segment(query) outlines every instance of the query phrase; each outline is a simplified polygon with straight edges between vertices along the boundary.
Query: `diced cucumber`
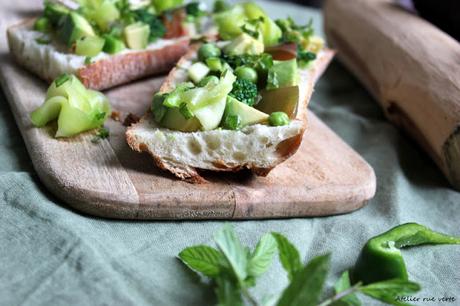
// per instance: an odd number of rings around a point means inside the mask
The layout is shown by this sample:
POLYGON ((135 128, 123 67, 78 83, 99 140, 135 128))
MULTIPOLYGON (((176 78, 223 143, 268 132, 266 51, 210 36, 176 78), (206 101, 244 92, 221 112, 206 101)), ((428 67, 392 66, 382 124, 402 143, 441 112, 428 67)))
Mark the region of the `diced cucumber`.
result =
POLYGON ((182 131, 185 132, 191 132, 200 130, 201 126, 200 122, 194 117, 187 119, 184 117, 179 108, 170 108, 166 110, 166 112, 161 123, 162 126, 169 129, 182 131))
POLYGON ((222 39, 227 40, 237 36, 242 32, 241 27, 245 22, 247 18, 246 17, 244 10, 241 5, 235 5, 232 9, 218 13, 214 14, 214 20, 218 28, 219 34, 222 39))
POLYGON ((231 41, 230 43, 224 47, 224 52, 228 54, 235 55, 240 55, 247 54, 256 55, 260 54, 264 52, 264 43, 259 40, 245 33, 242 33, 231 41))
POLYGON ((210 69, 206 65, 201 62, 195 62, 188 70, 188 74, 191 80, 196 84, 200 82, 210 71, 210 69))
POLYGON ((100 37, 95 36, 93 37, 83 37, 76 41, 76 46, 75 53, 78 55, 92 57, 97 55, 101 52, 103 48, 105 43, 104 39, 100 37))
POLYGON ((48 18, 52 25, 56 26, 60 24, 61 20, 71 12, 68 8, 61 4, 48 1, 46 1, 45 4, 44 13, 44 17, 48 18))
POLYGON ((251 19, 255 19, 263 17, 263 20, 261 28, 263 36, 263 39, 265 46, 272 46, 278 44, 280 39, 281 39, 282 33, 281 29, 278 26, 264 11, 259 5, 253 2, 246 2, 242 4, 247 18, 251 20, 251 19))
POLYGON ((59 36, 61 40, 69 46, 69 47, 80 38, 83 37, 95 36, 95 33, 91 25, 84 17, 77 13, 72 12, 66 16, 62 27, 59 32, 59 36))
POLYGON ((114 2, 108 0, 104 0, 97 9, 94 10, 91 14, 91 20, 94 20, 98 27, 105 31, 110 28, 110 24, 119 18, 120 14, 114 2))
POLYGON ((137 22, 128 26, 124 30, 124 35, 127 46, 131 49, 144 49, 147 47, 150 33, 150 29, 149 25, 141 22, 137 22))
POLYGON ((224 97, 215 103, 206 106, 194 111, 194 114, 201 124, 203 130, 212 130, 218 127, 222 119, 225 110, 226 102, 226 97, 224 97))
POLYGON ((105 43, 103 47, 103 51, 110 54, 114 54, 119 52, 125 49, 125 44, 121 40, 109 35, 105 37, 105 43))

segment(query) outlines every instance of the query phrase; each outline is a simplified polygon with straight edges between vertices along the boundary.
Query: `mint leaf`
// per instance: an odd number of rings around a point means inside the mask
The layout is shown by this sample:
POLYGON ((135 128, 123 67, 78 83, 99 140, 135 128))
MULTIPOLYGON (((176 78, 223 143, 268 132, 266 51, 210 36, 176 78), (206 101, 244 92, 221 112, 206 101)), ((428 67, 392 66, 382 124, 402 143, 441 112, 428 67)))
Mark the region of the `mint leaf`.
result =
MULTIPOLYGON (((351 286, 349 274, 349 271, 344 271, 341 276, 334 286, 335 292, 337 294, 338 294, 352 287, 351 286)), ((354 293, 352 294, 346 295, 346 296, 337 301, 332 304, 334 306, 360 306, 361 304, 360 300, 357 297, 354 293)))
POLYGON ((249 260, 248 273, 252 276, 258 276, 262 274, 267 271, 271 264, 274 256, 277 249, 277 243, 274 237, 270 234, 264 234, 256 246, 256 247, 249 260))
POLYGON ((314 258, 310 261, 307 264, 304 268, 295 273, 294 277, 290 284, 283 292, 282 296, 278 302, 277 306, 312 306, 316 305, 321 294, 329 270, 330 260, 330 254, 319 256, 314 258))
POLYGON ((223 228, 216 233, 214 237, 216 243, 223 254, 225 258, 229 264, 234 274, 239 281, 243 282, 247 275, 247 268, 248 262, 247 257, 247 253, 245 249, 239 240, 236 236, 232 227, 227 223, 223 228))
POLYGON ((218 275, 220 271, 219 264, 222 262, 223 258, 222 254, 217 250, 211 247, 204 245, 199 245, 186 248, 180 252, 178 256, 181 261, 187 266, 191 269, 195 271, 203 274, 209 277, 214 277, 218 275))
POLYGON ((363 287, 359 288, 360 292, 373 298, 384 302, 393 305, 401 306, 410 304, 405 303, 398 301, 398 296, 404 296, 412 294, 420 290, 420 286, 416 283, 408 281, 397 279, 392 279, 394 280, 389 280, 373 283, 363 287))
POLYGON ((218 302, 217 306, 244 306, 242 298, 241 291, 237 284, 230 279, 223 276, 221 276, 216 279, 216 285, 215 293, 217 297, 218 302))
POLYGON ((272 232, 272 234, 275 239, 277 243, 280 261, 286 272, 287 270, 289 280, 292 281, 296 272, 302 268, 302 266, 299 253, 295 246, 284 236, 280 233, 272 232))

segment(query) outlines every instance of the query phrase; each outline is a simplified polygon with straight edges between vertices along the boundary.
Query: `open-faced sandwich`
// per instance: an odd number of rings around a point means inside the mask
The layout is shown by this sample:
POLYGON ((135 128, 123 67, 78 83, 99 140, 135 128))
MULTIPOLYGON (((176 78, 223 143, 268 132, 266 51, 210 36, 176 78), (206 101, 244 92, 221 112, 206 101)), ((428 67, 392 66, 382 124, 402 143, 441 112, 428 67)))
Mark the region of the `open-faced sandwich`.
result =
POLYGON ((170 73, 160 90, 153 98, 151 109, 139 122, 128 129, 126 135, 128 144, 136 151, 146 151, 152 156, 157 166, 170 171, 178 177, 193 182, 204 182, 197 170, 201 169, 215 171, 236 171, 246 168, 258 175, 265 176, 275 167, 296 152, 301 143, 307 120, 307 105, 311 96, 314 83, 333 57, 333 51, 324 48, 322 39, 314 35, 311 23, 304 26, 297 25, 291 18, 272 21, 260 7, 253 3, 244 3, 229 8, 225 7, 213 17, 219 29, 220 40, 195 46, 184 56, 170 73))
POLYGON ((42 17, 25 21, 8 29, 8 42, 11 53, 17 62, 42 78, 50 82, 65 73, 76 75, 86 87, 99 90, 105 89, 147 76, 169 71, 174 65, 188 50, 190 37, 198 33, 202 33, 208 26, 209 19, 196 1, 182 6, 182 0, 154 0, 150 1, 106 0, 95 0, 57 1, 45 0, 42 17))

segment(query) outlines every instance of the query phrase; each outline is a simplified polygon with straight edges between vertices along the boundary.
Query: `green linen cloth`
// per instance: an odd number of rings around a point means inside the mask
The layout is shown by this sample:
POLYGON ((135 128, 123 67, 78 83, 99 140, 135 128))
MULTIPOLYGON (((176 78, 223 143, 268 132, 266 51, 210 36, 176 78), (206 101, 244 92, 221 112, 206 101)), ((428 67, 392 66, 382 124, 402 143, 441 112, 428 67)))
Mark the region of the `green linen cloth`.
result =
MULTIPOLYGON (((3 93, 0 102, 0 305, 213 305, 212 291, 199 285, 196 279, 175 257, 186 246, 212 243, 212 235, 225 223, 220 221, 190 222, 143 222, 106 220, 83 215, 71 210, 45 190, 33 168, 3 93)), ((342 271, 353 265, 363 244, 371 237, 401 223, 417 222, 443 232, 459 235, 460 193, 452 190, 440 172, 423 151, 386 121, 379 107, 354 78, 339 63, 334 62, 318 84, 310 108, 374 167, 377 178, 377 193, 367 206, 351 214, 330 217, 277 220, 231 222, 245 244, 253 245, 264 232, 278 231, 290 238, 299 248, 305 259, 332 251, 332 269, 328 284, 330 288, 342 271)), ((416 295, 422 297, 454 297, 458 299, 449 305, 460 305, 460 246, 426 246, 403 251, 411 279, 421 284, 424 290, 416 295)), ((279 292, 287 285, 287 279, 277 261, 259 282, 254 294, 258 297, 279 292)), ((273 17, 293 16, 296 20, 305 22, 313 15, 318 28, 322 20, 318 12, 290 4, 263 3, 273 17)), ((419 305, 441 305, 441 302, 426 302, 419 305)), ((380 305, 367 299, 365 305, 380 305)))

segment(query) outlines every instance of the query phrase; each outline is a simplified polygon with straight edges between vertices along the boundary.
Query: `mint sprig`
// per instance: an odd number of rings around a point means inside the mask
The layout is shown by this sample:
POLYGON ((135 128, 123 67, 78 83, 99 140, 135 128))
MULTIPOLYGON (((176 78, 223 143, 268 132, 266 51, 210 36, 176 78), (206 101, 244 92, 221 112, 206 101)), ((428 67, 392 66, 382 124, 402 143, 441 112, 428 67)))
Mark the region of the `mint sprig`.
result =
POLYGON ((299 253, 295 246, 284 236, 281 234, 273 232, 272 235, 276 239, 279 253, 279 258, 283 267, 288 274, 289 281, 292 281, 294 276, 302 267, 299 253))
POLYGON ((227 224, 215 234, 214 238, 217 248, 204 245, 199 245, 186 248, 179 253, 178 258, 189 268, 199 274, 210 279, 218 301, 217 306, 243 306, 248 305, 259 306, 360 306, 361 302, 358 298, 358 293, 391 305, 403 306, 408 304, 398 301, 397 297, 412 294, 420 290, 420 286, 414 282, 398 279, 394 279, 372 283, 364 285, 360 282, 354 284, 350 282, 349 272, 345 271, 340 277, 334 286, 335 294, 320 301, 330 268, 331 254, 314 257, 303 265, 298 249, 281 233, 271 233, 263 235, 253 250, 243 245, 235 233, 233 227, 227 224), (253 297, 250 291, 256 284, 258 278, 270 268, 270 267, 277 252, 282 266, 287 273, 289 283, 278 297, 272 295, 262 303, 253 297))

